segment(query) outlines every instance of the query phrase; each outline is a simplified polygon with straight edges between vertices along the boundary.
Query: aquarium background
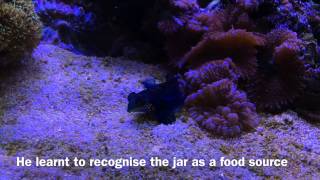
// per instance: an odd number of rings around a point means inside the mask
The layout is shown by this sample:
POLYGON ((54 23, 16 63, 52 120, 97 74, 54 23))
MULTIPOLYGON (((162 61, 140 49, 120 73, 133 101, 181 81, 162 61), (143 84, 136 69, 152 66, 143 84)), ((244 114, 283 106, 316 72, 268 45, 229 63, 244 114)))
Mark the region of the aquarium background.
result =
POLYGON ((320 67, 320 3, 315 0, 139 0, 91 0, 5 0, 0 2, 0 157, 0 179, 107 179, 192 178, 199 179, 317 179, 320 174, 320 67), (171 160, 175 157, 186 159, 202 159, 206 162, 223 157, 231 159, 288 159, 288 167, 264 167, 254 166, 232 167, 194 167, 190 165, 173 169, 169 167, 93 167, 86 165, 82 167, 16 167, 16 157, 25 157, 31 159, 38 157, 45 159, 56 158, 110 159, 127 158, 149 159, 155 157, 171 160))

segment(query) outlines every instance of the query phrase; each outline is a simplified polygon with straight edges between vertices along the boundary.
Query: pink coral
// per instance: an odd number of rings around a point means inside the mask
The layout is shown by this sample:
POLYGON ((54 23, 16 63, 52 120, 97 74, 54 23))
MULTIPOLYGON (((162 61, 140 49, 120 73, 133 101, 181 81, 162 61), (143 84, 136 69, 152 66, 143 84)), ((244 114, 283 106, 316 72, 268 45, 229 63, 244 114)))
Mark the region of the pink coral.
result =
POLYGON ((200 125, 209 131, 215 134, 220 135, 227 137, 232 137, 239 134, 243 131, 254 129, 258 125, 259 121, 258 117, 256 113, 254 104, 248 102, 245 93, 241 92, 237 89, 235 84, 231 81, 227 79, 224 79, 219 81, 212 83, 208 85, 194 93, 188 96, 185 102, 189 111, 190 111, 191 117, 195 119, 200 125))
POLYGON ((216 59, 231 58, 233 62, 237 68, 237 73, 239 73, 241 77, 247 78, 255 74, 257 65, 257 61, 256 57, 257 53, 257 47, 263 46, 265 42, 263 37, 247 31, 239 29, 232 29, 227 32, 222 32, 210 33, 205 36, 202 40, 187 53, 179 63, 180 66, 188 65, 189 66, 197 66, 203 63, 216 59))
POLYGON ((184 77, 188 85, 188 90, 189 88, 192 93, 196 90, 200 89, 208 84, 210 84, 219 80, 227 78, 232 80, 236 80, 238 77, 235 71, 236 68, 234 64, 230 58, 227 58, 223 60, 217 60, 211 61, 202 65, 202 66, 196 69, 192 70, 190 70, 184 74, 184 77))

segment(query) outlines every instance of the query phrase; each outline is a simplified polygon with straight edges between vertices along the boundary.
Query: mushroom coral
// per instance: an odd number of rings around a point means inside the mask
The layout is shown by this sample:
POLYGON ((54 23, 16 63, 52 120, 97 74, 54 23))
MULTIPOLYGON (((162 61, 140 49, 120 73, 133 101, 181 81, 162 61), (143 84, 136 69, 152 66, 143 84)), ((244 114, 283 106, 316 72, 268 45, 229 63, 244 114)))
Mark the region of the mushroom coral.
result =
POLYGON ((246 131, 254 129, 258 125, 259 121, 258 117, 256 113, 254 104, 248 102, 245 93, 238 90, 235 84, 231 81, 227 79, 223 79, 207 85, 205 87, 190 95, 189 95, 185 101, 187 107, 190 113, 191 117, 195 119, 199 124, 201 126, 212 133, 217 135, 221 135, 227 137, 232 137, 236 135, 239 135, 242 131, 246 131))
POLYGON ((185 55, 180 62, 179 61, 180 66, 186 65, 191 66, 197 66, 203 63, 216 59, 231 58, 233 62, 236 66, 236 70, 239 75, 244 78, 248 78, 254 75, 256 71, 257 63, 256 54, 257 56, 257 48, 264 45, 265 41, 263 37, 251 32, 247 32, 246 30, 236 29, 232 29, 226 32, 221 32, 209 33, 195 46, 187 53, 185 55))
POLYGON ((204 64, 200 67, 196 69, 192 70, 190 70, 184 74, 184 78, 187 83, 187 88, 191 90, 188 91, 193 92, 202 88, 208 84, 227 78, 231 80, 237 80, 238 76, 235 72, 235 66, 231 59, 227 58, 223 60, 214 60, 204 64))
POLYGON ((16 1, 4 2, 0 2, 0 58, 0 64, 5 65, 16 62, 24 56, 31 53, 33 49, 37 46, 40 40, 41 32, 41 24, 33 9, 33 5, 31 0, 14 0, 16 1))
POLYGON ((263 51, 266 53, 260 61, 259 66, 259 72, 252 87, 253 92, 250 96, 252 95, 255 102, 257 103, 258 109, 273 111, 278 111, 294 102, 301 94, 304 87, 304 83, 305 69, 303 60, 300 57, 300 53, 302 49, 301 42, 297 37, 296 33, 285 29, 278 29, 271 32, 267 35, 268 47, 263 51))

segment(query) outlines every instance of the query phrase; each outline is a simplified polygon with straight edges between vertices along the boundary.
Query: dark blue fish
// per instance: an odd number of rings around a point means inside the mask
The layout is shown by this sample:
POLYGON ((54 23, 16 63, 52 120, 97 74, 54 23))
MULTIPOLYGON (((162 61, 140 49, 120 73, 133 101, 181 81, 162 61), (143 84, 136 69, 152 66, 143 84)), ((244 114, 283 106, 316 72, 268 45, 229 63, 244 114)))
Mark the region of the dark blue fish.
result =
POLYGON ((176 119, 175 114, 183 105, 185 97, 179 86, 179 83, 177 77, 168 79, 166 82, 157 85, 154 79, 150 79, 146 80, 142 83, 146 89, 138 93, 131 92, 128 98, 128 107, 127 112, 141 112, 149 114, 153 117, 159 122, 164 124, 168 124, 173 123, 176 119))

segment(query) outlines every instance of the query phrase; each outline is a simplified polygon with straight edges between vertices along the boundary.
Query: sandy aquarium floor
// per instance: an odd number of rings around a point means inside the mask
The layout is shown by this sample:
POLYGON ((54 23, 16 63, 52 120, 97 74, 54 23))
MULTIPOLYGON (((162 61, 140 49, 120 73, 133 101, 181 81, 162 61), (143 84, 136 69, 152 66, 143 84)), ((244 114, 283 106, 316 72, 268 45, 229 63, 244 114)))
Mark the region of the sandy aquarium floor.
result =
POLYGON ((173 125, 159 125, 155 122, 126 112, 128 94, 133 91, 137 92, 143 89, 140 82, 149 77, 154 77, 161 81, 166 73, 159 67, 122 59, 87 57, 75 54, 52 45, 41 44, 35 51, 32 59, 19 68, 8 72, 1 72, 0 95, 0 179, 77 179, 104 178, 129 179, 148 178, 173 179, 178 177, 183 178, 238 179, 310 179, 320 177, 320 125, 311 124, 301 119, 293 112, 287 112, 276 116, 262 115, 262 122, 255 132, 245 134, 238 138, 232 139, 225 139, 212 136, 201 129, 186 115, 181 115, 173 125), (223 156, 227 158, 239 158, 244 157, 248 159, 273 158, 287 159, 290 167, 181 167, 174 169, 167 167, 152 168, 148 167, 141 167, 117 169, 108 167, 60 167, 56 168, 20 167, 15 166, 17 155, 32 159, 36 157, 47 158, 56 158, 75 157, 88 159, 93 158, 142 158, 147 160, 151 157, 165 158, 170 160, 174 157, 190 159, 218 159, 223 156))

